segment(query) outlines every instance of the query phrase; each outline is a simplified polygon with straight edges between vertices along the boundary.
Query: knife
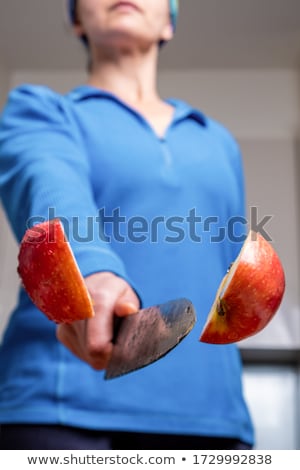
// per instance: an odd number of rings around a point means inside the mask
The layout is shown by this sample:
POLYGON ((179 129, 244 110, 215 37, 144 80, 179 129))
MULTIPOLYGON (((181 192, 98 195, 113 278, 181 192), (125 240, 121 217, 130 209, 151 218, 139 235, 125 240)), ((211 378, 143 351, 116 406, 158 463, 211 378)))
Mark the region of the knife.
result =
POLYGON ((105 379, 112 379, 137 370, 151 364, 164 356, 179 344, 188 334, 194 327, 196 320, 195 310, 191 301, 183 298, 170 301, 162 304, 139 310, 136 314, 132 314, 122 319, 116 333, 112 355, 106 370, 105 379))

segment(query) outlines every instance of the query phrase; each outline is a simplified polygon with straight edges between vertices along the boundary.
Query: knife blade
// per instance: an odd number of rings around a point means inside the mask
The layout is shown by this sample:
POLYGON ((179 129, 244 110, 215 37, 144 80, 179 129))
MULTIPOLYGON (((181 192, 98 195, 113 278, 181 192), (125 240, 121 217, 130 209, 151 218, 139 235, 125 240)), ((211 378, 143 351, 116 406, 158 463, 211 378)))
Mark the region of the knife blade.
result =
POLYGON ((116 378, 137 370, 149 365, 163 357, 180 343, 189 333, 194 327, 196 320, 196 316, 194 306, 190 300, 184 298, 174 300, 147 308, 141 309, 136 313, 123 318, 120 324, 115 338, 113 352, 104 376, 106 380, 116 378))

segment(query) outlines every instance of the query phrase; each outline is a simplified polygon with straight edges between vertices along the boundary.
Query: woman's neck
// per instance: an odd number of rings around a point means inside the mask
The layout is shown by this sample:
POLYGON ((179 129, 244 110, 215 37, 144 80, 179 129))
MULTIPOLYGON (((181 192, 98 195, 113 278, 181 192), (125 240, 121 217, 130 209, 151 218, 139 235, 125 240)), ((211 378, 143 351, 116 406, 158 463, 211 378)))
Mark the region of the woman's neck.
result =
POLYGON ((175 108, 161 100, 157 90, 157 70, 158 52, 156 47, 144 53, 131 53, 107 54, 105 57, 102 52, 100 57, 95 57, 93 53, 93 66, 88 81, 89 85, 105 90, 112 93, 143 116, 159 137, 163 137, 172 121, 175 108))
POLYGON ((136 105, 140 103, 152 102, 159 100, 157 89, 157 69, 158 53, 157 48, 154 48, 142 54, 141 53, 125 52, 105 54, 101 53, 93 54, 93 62, 92 69, 89 76, 88 84, 97 88, 103 89, 114 94, 129 104, 136 105))

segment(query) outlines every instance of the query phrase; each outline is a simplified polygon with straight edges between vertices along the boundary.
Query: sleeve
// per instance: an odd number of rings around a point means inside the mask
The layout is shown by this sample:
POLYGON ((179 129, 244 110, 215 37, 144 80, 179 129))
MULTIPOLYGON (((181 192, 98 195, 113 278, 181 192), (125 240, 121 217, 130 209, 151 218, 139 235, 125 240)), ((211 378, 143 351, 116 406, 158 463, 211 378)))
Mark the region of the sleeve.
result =
POLYGON ((64 98, 46 87, 26 85, 15 89, 10 93, 0 121, 0 193, 3 205, 16 238, 20 242, 27 227, 55 216, 61 218, 66 230, 69 241, 83 276, 102 271, 111 271, 128 281, 123 262, 99 233, 98 212, 93 196, 90 180, 90 169, 77 128, 71 119, 69 109, 64 102, 64 98))

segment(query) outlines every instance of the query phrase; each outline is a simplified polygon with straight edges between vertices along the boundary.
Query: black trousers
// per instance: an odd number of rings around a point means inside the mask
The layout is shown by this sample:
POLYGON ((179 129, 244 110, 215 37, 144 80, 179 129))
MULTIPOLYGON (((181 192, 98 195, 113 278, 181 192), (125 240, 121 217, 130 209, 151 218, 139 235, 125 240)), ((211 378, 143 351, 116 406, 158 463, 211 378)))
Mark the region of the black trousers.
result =
POLYGON ((203 436, 152 434, 125 432, 102 432, 64 426, 50 425, 29 425, 25 424, 9 425, 0 425, 0 449, 3 450, 115 450, 196 450, 200 449, 209 450, 244 450, 251 449, 250 445, 233 438, 219 438, 203 436))

